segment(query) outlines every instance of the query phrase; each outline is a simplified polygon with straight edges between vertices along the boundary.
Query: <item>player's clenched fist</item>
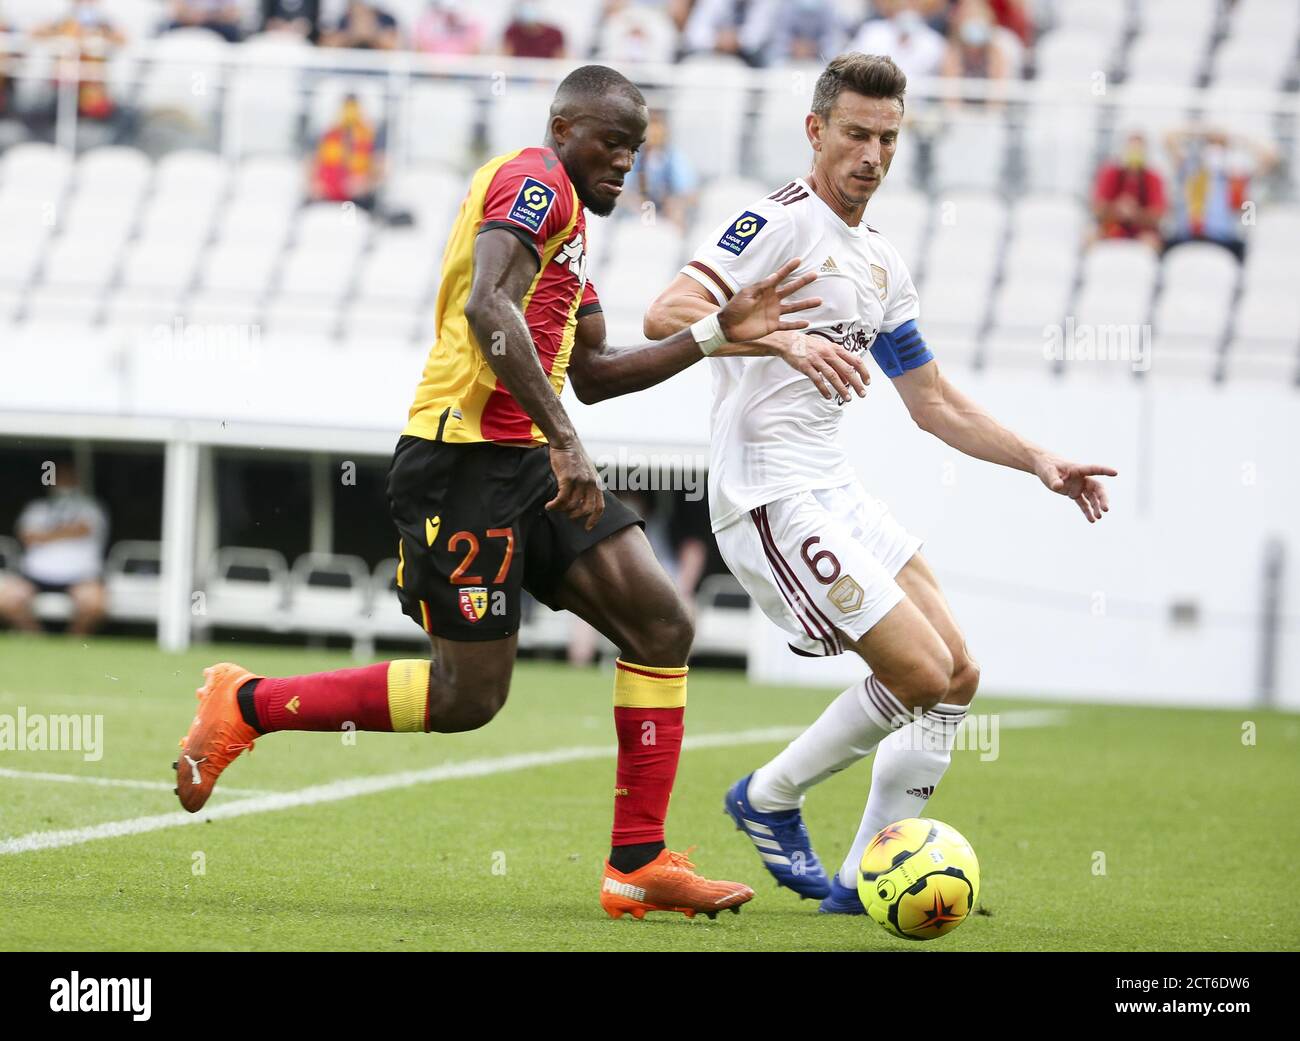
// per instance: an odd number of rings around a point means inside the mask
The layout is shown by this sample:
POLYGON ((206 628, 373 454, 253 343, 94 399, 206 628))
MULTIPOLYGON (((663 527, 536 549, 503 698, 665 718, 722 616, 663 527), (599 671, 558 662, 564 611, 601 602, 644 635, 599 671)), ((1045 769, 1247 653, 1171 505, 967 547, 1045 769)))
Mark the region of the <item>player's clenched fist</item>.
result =
POLYGON ((600 519, 604 510, 604 497, 602 484, 593 464, 581 444, 575 441, 567 445, 550 444, 549 453, 550 464, 558 485, 557 494, 544 506, 548 510, 560 511, 576 521, 585 521, 585 529, 590 531, 600 519))

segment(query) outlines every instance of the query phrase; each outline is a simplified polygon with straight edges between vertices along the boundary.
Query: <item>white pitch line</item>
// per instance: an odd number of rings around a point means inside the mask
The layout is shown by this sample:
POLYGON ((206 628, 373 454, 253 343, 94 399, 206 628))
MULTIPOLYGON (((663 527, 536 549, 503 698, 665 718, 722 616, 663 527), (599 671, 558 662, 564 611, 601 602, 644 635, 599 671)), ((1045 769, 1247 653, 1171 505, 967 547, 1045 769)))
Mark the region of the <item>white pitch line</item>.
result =
MULTIPOLYGON (((12 854, 77 845, 93 841, 146 833, 190 824, 333 802, 428 783, 493 775, 526 769, 617 756, 616 746, 580 746, 565 749, 448 763, 430 768, 343 780, 283 793, 271 793, 221 805, 193 814, 181 811, 116 821, 72 829, 37 832, 0 841, 0 854, 12 854)), ((802 731, 802 727, 780 727, 688 737, 683 744, 686 750, 786 741, 802 731)))
MULTIPOLYGON (((270 793, 231 802, 192 814, 181 811, 117 821, 71 829, 37 832, 0 841, 0 855, 74 846, 98 840, 128 836, 209 821, 346 800, 360 796, 436 782, 486 776, 541 767, 617 756, 617 746, 579 746, 551 751, 447 763, 429 768, 343 780, 282 793, 270 793)), ((788 726, 687 737, 682 747, 687 750, 787 741, 802 732, 804 727, 788 726)), ((1069 714, 1064 710, 1018 710, 999 714, 1001 728, 1016 729, 1057 725, 1069 714)))
MULTIPOLYGON (((133 779, 106 778, 89 775, 50 773, 46 772, 24 771, 7 768, 0 768, 0 778, 8 778, 22 780, 85 784, 96 786, 171 791, 175 786, 174 782, 153 781, 133 779)), ((263 789, 227 788, 223 786, 222 790, 225 794, 254 795, 270 794, 263 789)))

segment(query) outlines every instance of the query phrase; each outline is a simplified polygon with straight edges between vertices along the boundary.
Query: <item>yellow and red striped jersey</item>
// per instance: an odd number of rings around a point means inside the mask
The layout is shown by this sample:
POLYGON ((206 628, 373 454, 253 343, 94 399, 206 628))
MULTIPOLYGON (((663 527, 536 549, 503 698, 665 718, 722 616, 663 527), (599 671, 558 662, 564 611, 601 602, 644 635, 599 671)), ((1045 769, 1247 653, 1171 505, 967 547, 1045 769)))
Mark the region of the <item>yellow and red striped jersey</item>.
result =
POLYGON ((476 171, 445 250, 436 308, 435 342, 429 353, 404 433, 432 440, 461 443, 490 441, 520 444, 544 444, 545 437, 509 392, 500 384, 483 353, 494 345, 477 343, 464 314, 473 276, 473 251, 478 233, 500 227, 518 236, 538 258, 538 271, 520 304, 538 356, 557 395, 563 387, 579 316, 600 307, 586 274, 587 255, 585 213, 562 163, 550 148, 532 147, 495 157, 476 171))

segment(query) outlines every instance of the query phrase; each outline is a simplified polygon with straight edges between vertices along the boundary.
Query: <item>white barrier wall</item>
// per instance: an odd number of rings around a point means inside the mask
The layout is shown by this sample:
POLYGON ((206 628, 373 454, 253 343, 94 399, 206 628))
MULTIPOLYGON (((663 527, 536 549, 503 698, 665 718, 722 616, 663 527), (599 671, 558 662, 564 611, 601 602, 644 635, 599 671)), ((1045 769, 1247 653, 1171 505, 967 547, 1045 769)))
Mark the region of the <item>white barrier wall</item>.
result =
MULTIPOLYGON (((1300 395, 1290 388, 1244 383, 1223 386, 1100 378, 1096 367, 1081 365, 1063 382, 1040 372, 954 370, 951 377, 1007 425, 1069 459, 1113 465, 1121 475, 1110 482, 1112 510, 1101 523, 1089 526, 1072 502, 1050 493, 1034 478, 964 457, 913 426, 895 392, 877 371, 867 399, 848 404, 842 432, 867 488, 886 500, 905 526, 925 538, 924 554, 936 569, 983 673, 983 689, 1000 693, 1207 705, 1252 703, 1258 694, 1264 545, 1271 535, 1283 539, 1289 555, 1282 600, 1283 624, 1276 670, 1277 704, 1300 708, 1300 524, 1300 395), (1174 603, 1191 605, 1195 618, 1177 624, 1170 613, 1174 603)), ((574 404, 583 436, 598 444, 693 445, 708 436, 708 374, 699 366, 650 392, 588 408, 574 404)), ((756 680, 842 686, 865 673, 856 655, 818 662, 790 654, 781 633, 756 612, 751 637, 750 674, 756 680)))
MULTIPOLYGON (((1112 510, 1101 524, 1089 526, 1071 502, 1047 492, 1034 478, 963 457, 913 426, 887 379, 877 371, 867 400, 849 403, 841 433, 868 488, 886 500, 904 524, 925 539, 924 552, 942 581, 990 691, 1040 696, 1109 698, 1185 704, 1249 704, 1258 695, 1264 546, 1271 535, 1282 539, 1289 555, 1282 594, 1283 621, 1276 667, 1276 703, 1300 709, 1300 447, 1300 395, 1290 388, 1240 380, 1218 387, 1192 380, 1163 381, 1158 362, 1144 386, 1123 373, 1077 362, 1067 379, 1004 367, 980 374, 955 365, 950 376, 1014 430, 1070 458, 1114 465, 1121 475, 1110 483, 1112 510), (1173 620, 1175 603, 1189 607, 1190 621, 1173 620)), ((366 354, 268 339, 255 352, 175 355, 153 343, 6 342, 0 353, 0 433, 243 445, 380 455, 392 450, 424 358, 423 349, 378 349, 366 354)), ((711 396, 706 362, 655 389, 590 407, 565 397, 592 454, 646 453, 650 462, 706 460, 711 396)), ((755 679, 841 687, 864 673, 856 656, 816 662, 789 654, 780 633, 755 614, 749 667, 755 679)))

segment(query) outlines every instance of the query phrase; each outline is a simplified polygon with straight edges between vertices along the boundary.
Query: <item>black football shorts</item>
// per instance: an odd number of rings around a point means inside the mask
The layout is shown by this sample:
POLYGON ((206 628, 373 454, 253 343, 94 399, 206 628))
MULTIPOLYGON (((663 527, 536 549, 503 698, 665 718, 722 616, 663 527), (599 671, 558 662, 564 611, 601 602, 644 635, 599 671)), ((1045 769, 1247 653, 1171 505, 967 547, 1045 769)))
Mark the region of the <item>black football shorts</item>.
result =
POLYGON ((549 448, 480 443, 448 443, 405 435, 399 439, 388 475, 387 492, 391 515, 399 533, 398 593, 404 611, 429 633, 454 640, 493 640, 508 636, 519 629, 521 588, 554 610, 557 585, 580 554, 613 533, 642 521, 634 512, 606 490, 604 514, 591 532, 565 514, 545 510, 544 505, 556 495, 557 483, 549 465, 549 448))

